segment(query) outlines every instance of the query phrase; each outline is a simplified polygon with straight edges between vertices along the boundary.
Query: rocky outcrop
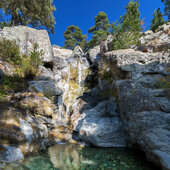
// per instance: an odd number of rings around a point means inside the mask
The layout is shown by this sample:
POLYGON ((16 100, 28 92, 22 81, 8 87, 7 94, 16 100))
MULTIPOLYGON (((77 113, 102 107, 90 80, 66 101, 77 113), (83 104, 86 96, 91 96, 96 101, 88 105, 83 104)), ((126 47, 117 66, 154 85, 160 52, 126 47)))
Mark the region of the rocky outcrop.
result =
POLYGON ((50 100, 44 97, 43 94, 37 93, 17 93, 14 95, 8 96, 9 100, 4 103, 0 103, 0 146, 1 150, 0 159, 1 162, 12 162, 18 160, 23 159, 25 154, 26 155, 45 149, 49 142, 48 137, 49 130, 48 125, 50 125, 55 114, 55 107, 50 100))
POLYGON ((44 53, 42 57, 43 62, 47 63, 51 63, 53 60, 53 52, 47 31, 45 30, 38 30, 25 26, 16 26, 14 27, 5 27, 5 28, 0 30, 0 40, 5 39, 12 40, 16 41, 17 45, 19 45, 19 46, 21 53, 28 55, 29 55, 31 50, 33 50, 34 45, 36 42, 39 46, 39 49, 44 51, 42 52, 44 53))
POLYGON ((143 33, 141 39, 140 38, 141 44, 141 46, 137 47, 137 51, 138 50, 145 52, 159 52, 163 51, 166 52, 170 52, 170 23, 167 23, 160 27, 159 28, 156 32, 157 33, 154 33, 150 30, 147 31, 143 33))
MULTIPOLYGON (((113 109, 115 109, 112 104, 114 103, 114 99, 111 99, 107 101, 103 101, 97 104, 97 106, 90 108, 90 106, 89 105, 87 109, 81 110, 81 115, 74 122, 73 126, 73 130, 78 133, 81 140, 89 144, 100 147, 125 147, 126 145, 126 136, 120 118, 118 117, 118 113, 113 109)), ((76 117, 73 113, 72 118, 76 117)))
POLYGON ((128 141, 132 146, 137 144, 146 154, 148 159, 149 160, 160 166, 164 169, 169 169, 170 167, 169 161, 170 157, 170 131, 169 127, 170 115, 170 111, 169 88, 168 90, 169 82, 169 60, 170 56, 169 53, 143 53, 131 49, 127 50, 120 50, 106 53, 103 59, 103 69, 108 68, 109 75, 114 75, 116 71, 111 68, 117 68, 117 75, 122 75, 122 73, 126 73, 124 79, 120 76, 117 77, 118 81, 114 81, 114 83, 117 99, 118 109, 121 119, 124 123, 124 126, 128 135, 128 141))
POLYGON ((100 46, 95 46, 94 48, 89 50, 86 55, 87 55, 88 60, 92 63, 97 66, 97 63, 100 59, 100 46))
POLYGON ((94 47, 94 48, 87 51, 86 56, 89 61, 96 66, 98 66, 100 61, 100 55, 101 57, 100 51, 101 53, 101 47, 104 53, 110 51, 114 50, 113 49, 113 39, 114 39, 112 35, 109 35, 106 40, 103 44, 99 46, 99 45, 94 47))
POLYGON ((81 140, 96 146, 100 146, 104 147, 118 145, 137 146, 146 153, 147 159, 162 167, 162 169, 170 169, 169 161, 170 157, 169 146, 170 137, 169 121, 170 117, 169 82, 169 61, 170 57, 169 52, 169 30, 170 28, 168 24, 159 28, 157 32, 155 33, 148 31, 144 33, 141 39, 141 46, 135 49, 118 50, 116 51, 105 50, 105 54, 101 56, 100 51, 100 47, 98 46, 88 51, 87 56, 88 60, 97 67, 98 71, 99 83, 95 88, 91 89, 90 96, 84 98, 87 103, 82 105, 80 101, 75 107, 80 111, 80 115, 76 111, 72 116, 74 130, 78 133, 81 140), (108 102, 111 107, 117 105, 114 116, 111 116, 107 110, 108 106, 108 102), (110 96, 114 96, 115 99, 109 103, 110 96), (107 122, 111 122, 112 126, 103 122, 107 118, 107 122), (97 101, 92 107, 93 99, 97 101), (126 135, 123 134, 125 129, 126 135), (109 135, 105 135, 107 131, 109 135), (114 139, 120 139, 117 141, 114 139))

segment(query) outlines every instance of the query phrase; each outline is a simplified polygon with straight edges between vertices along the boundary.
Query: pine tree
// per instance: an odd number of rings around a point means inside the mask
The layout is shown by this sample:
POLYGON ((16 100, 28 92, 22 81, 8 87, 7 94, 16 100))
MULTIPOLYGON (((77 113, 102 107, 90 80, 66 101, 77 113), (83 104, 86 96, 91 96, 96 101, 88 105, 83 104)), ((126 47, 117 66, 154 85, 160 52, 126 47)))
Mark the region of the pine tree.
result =
POLYGON ((134 45, 139 45, 140 42, 139 41, 141 28, 141 24, 139 8, 139 3, 138 1, 134 2, 135 1, 131 0, 127 6, 125 7, 126 11, 124 15, 120 17, 119 21, 117 21, 111 24, 111 31, 114 37, 113 44, 114 42, 114 48, 115 50, 129 48, 134 45))
POLYGON ((123 17, 122 23, 122 27, 124 32, 127 31, 140 31, 140 26, 141 28, 140 23, 141 22, 140 17, 139 6, 140 6, 138 1, 134 2, 135 1, 131 0, 127 6, 125 7, 126 11, 125 15, 123 17))
POLYGON ((157 28, 165 23, 164 20, 163 15, 160 10, 160 8, 159 8, 156 10, 155 11, 153 15, 154 17, 152 21, 151 20, 151 24, 150 27, 153 32, 155 32, 157 28))
POLYGON ((54 33, 54 29, 55 19, 53 15, 53 12, 56 10, 52 0, 9 0, 1 0, 0 5, 0 7, 3 11, 6 16, 11 16, 11 21, 13 26, 16 25, 31 25, 36 28, 40 28, 44 27, 50 32, 54 33))
POLYGON ((170 0, 162 0, 162 3, 163 1, 165 6, 164 11, 164 15, 167 15, 168 17, 169 22, 170 20, 170 0))
POLYGON ((107 19, 107 14, 103 12, 99 12, 97 16, 95 18, 95 26, 91 27, 88 31, 88 32, 93 34, 92 39, 89 43, 89 47, 91 48, 95 46, 100 44, 100 42, 106 40, 108 33, 109 35, 109 30, 110 26, 108 18, 107 19))
POLYGON ((72 25, 70 25, 64 33, 65 43, 64 47, 68 49, 72 49, 73 50, 75 46, 79 45, 84 51, 86 40, 86 36, 84 35, 82 35, 82 31, 81 30, 78 26, 72 25))

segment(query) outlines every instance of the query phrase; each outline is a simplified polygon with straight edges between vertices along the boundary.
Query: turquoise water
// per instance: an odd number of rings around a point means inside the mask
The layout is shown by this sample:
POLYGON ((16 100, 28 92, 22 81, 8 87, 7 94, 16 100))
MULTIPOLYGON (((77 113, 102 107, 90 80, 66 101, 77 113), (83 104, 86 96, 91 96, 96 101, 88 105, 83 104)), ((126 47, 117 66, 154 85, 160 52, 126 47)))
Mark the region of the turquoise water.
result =
POLYGON ((51 147, 50 147, 44 152, 39 153, 29 157, 25 158, 25 160, 19 163, 14 163, 7 166, 2 169, 9 170, 155 170, 145 159, 140 153, 136 154, 133 150, 127 149, 120 149, 108 148, 108 149, 88 147, 83 148, 78 145, 66 144, 60 145, 55 145, 51 147))

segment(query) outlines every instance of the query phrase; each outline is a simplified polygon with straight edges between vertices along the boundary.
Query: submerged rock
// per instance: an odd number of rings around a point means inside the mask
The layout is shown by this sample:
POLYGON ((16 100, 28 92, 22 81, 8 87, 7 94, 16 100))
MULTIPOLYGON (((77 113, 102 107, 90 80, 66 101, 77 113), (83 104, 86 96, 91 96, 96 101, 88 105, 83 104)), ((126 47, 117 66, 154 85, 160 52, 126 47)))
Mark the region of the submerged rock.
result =
POLYGON ((1 152, 0 157, 0 161, 4 162, 9 163, 24 159, 24 157, 20 149, 15 147, 2 145, 2 147, 0 144, 0 150, 1 152))

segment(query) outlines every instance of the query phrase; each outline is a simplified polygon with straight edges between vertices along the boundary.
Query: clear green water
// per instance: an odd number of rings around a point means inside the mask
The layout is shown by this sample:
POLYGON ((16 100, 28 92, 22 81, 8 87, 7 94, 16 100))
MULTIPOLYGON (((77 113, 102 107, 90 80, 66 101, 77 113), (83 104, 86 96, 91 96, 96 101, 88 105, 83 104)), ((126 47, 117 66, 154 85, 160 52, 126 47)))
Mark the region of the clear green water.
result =
POLYGON ((155 170, 145 159, 139 152, 138 154, 133 151, 129 149, 120 149, 108 148, 110 149, 97 148, 87 147, 83 148, 77 145, 68 144, 64 144, 62 145, 56 145, 49 148, 44 152, 39 153, 35 155, 25 158, 25 160, 19 163, 11 164, 4 167, 3 169, 8 170, 155 170))

